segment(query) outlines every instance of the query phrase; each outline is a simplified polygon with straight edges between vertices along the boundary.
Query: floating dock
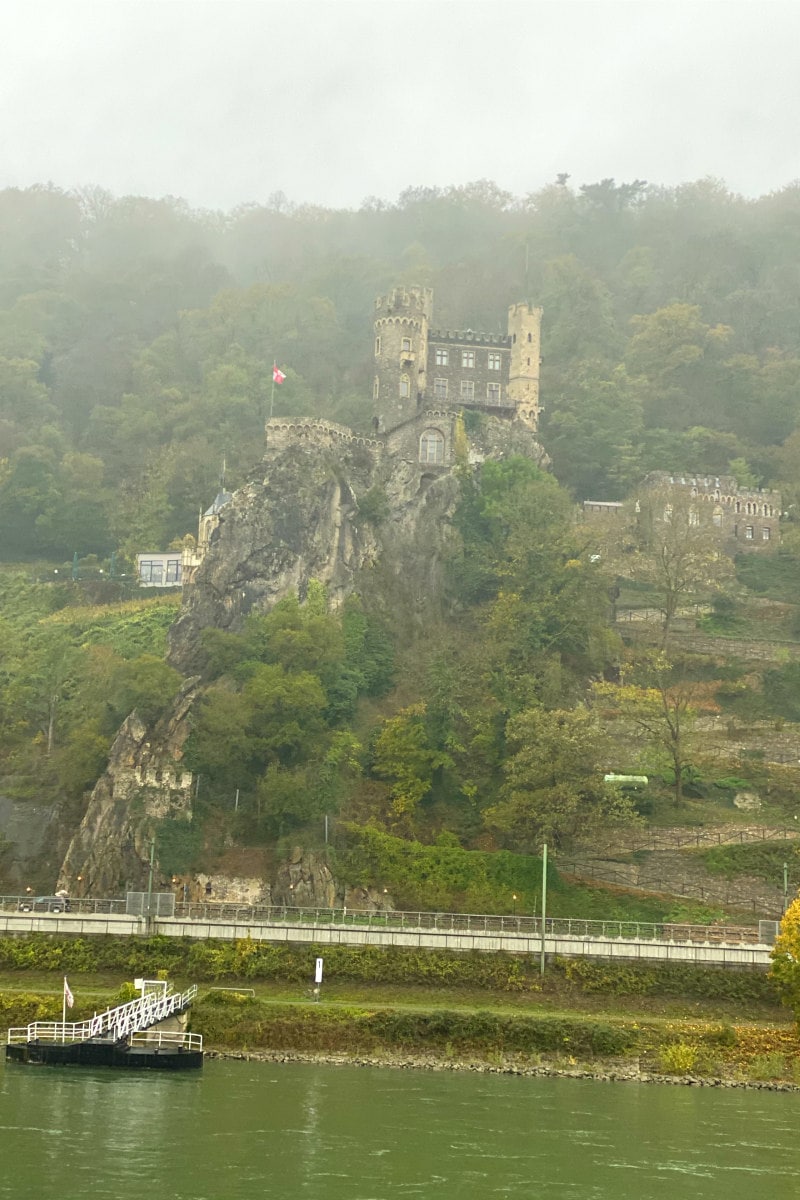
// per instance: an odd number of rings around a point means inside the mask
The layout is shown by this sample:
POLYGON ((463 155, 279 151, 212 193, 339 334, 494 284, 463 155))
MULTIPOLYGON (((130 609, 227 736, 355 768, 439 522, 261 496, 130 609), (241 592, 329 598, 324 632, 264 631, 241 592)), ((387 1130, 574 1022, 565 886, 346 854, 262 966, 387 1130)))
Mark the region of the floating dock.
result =
POLYGON ((187 1070, 201 1068, 203 1064, 202 1035, 158 1028, 162 1023, 185 1012, 196 997, 197 989, 195 985, 183 993, 172 992, 164 982, 141 980, 142 995, 137 999, 98 1014, 84 1022, 34 1022, 24 1027, 15 1027, 7 1030, 6 1061, 24 1064, 106 1066, 131 1069, 187 1070))

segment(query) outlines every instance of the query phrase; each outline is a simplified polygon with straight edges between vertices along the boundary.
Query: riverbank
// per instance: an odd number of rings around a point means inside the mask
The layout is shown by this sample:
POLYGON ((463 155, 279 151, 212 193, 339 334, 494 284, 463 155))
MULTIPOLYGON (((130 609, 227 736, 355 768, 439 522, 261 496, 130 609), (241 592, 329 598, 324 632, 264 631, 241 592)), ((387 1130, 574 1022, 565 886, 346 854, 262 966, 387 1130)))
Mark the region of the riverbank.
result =
POLYGON ((325 951, 325 982, 321 998, 310 991, 318 947, 254 942, 183 942, 178 939, 72 938, 39 934, 0 939, 0 1027, 60 1018, 63 975, 68 974, 75 999, 72 1019, 82 1019, 129 996, 121 985, 136 976, 168 978, 178 987, 197 982, 200 990, 189 1024, 215 1054, 268 1056, 266 1060, 371 1063, 444 1070, 455 1069, 639 1080, 721 1081, 714 1086, 800 1084, 800 1042, 796 1028, 765 971, 701 968, 678 963, 601 962, 589 959, 549 960, 544 979, 533 956, 336 947, 325 951))
POLYGON ((600 1082, 654 1084, 781 1092, 800 1092, 800 1083, 777 1080, 748 1080, 717 1076, 674 1075, 642 1071, 636 1062, 621 1063, 610 1069, 599 1064, 564 1067, 542 1064, 530 1064, 511 1057, 495 1063, 479 1059, 444 1059, 431 1056, 409 1056, 389 1054, 371 1055, 367 1057, 338 1054, 290 1052, 263 1050, 233 1052, 214 1048, 206 1050, 206 1058, 211 1060, 240 1061, 282 1064, 287 1063, 442 1072, 465 1072, 533 1077, 547 1077, 571 1079, 590 1079, 600 1082))

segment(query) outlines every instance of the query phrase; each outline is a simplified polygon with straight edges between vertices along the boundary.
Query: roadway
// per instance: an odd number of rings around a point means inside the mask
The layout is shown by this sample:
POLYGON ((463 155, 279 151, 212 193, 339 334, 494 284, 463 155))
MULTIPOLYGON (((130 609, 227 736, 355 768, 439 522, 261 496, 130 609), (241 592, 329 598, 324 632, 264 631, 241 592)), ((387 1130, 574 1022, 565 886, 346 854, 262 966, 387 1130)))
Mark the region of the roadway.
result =
MULTIPOLYGON (((248 911, 246 919, 232 918, 221 912, 211 916, 140 917, 118 912, 73 912, 68 914, 0 912, 0 934, 13 935, 32 933, 119 936, 157 935, 202 940, 247 940, 304 944, 320 947, 342 945, 529 954, 541 953, 541 923, 532 918, 465 917, 460 914, 358 914, 321 910, 303 919, 283 909, 285 916, 263 916, 248 911), (489 922, 497 922, 499 927, 489 928, 489 922), (418 918, 413 926, 408 919, 418 918)), ((641 925, 634 923, 553 920, 547 920, 545 954, 619 960, 668 961, 702 965, 768 968, 772 946, 753 930, 727 930, 723 927, 641 925)))

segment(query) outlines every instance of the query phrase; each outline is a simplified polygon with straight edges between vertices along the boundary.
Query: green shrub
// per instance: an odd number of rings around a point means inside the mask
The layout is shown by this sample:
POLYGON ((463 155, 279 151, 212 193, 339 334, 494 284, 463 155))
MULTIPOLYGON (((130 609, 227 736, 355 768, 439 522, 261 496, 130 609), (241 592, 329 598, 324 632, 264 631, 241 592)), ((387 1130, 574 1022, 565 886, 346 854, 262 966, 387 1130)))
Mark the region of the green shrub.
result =
POLYGON ((677 1041, 662 1046, 659 1051, 659 1059, 662 1070, 666 1073, 673 1074, 688 1074, 695 1070, 698 1062, 699 1052, 698 1046, 684 1041, 677 1041))
POLYGON ((747 1067, 747 1075, 754 1080, 774 1080, 786 1078, 787 1074, 786 1058, 782 1053, 772 1052, 755 1057, 747 1067))

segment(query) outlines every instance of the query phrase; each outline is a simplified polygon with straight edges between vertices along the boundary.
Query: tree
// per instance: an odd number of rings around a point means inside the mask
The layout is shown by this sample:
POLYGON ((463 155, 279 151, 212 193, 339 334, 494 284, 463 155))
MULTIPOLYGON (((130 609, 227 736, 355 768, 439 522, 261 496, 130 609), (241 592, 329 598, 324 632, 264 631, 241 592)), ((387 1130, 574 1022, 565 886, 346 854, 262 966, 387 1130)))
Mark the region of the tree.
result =
POLYGON ((588 836, 600 822, 631 820, 633 811, 629 800, 604 782, 610 749, 595 714, 585 709, 547 711, 532 707, 508 721, 507 734, 509 754, 505 766, 506 781, 502 789, 500 801, 484 813, 484 822, 514 849, 532 852, 543 842, 559 845, 580 833, 588 836))
POLYGON ((699 502, 692 497, 687 487, 664 485, 642 491, 637 501, 629 508, 627 521, 617 533, 612 551, 612 561, 621 575, 648 585, 663 614, 661 649, 666 649, 673 622, 679 607, 690 595, 711 589, 717 590, 733 576, 733 562, 722 550, 721 533, 699 502))
POLYGON ((800 896, 789 905, 784 914, 772 953, 772 961, 770 975, 783 1002, 793 1010, 796 1022, 800 1028, 800 896))
POLYGON ((689 765, 695 715, 700 706, 717 712, 718 706, 709 698, 703 685, 687 679, 685 672, 677 671, 661 652, 644 657, 638 665, 638 681, 620 684, 599 683, 594 686, 595 695, 611 708, 617 718, 644 734, 668 756, 674 775, 675 806, 681 806, 684 798, 683 786, 689 765))
POLYGON ((415 704, 404 709, 384 723, 374 743, 373 773, 389 781, 393 810, 398 815, 412 815, 420 803, 430 793, 435 772, 440 768, 452 766, 450 755, 430 745, 424 721, 426 712, 424 704, 415 704))

